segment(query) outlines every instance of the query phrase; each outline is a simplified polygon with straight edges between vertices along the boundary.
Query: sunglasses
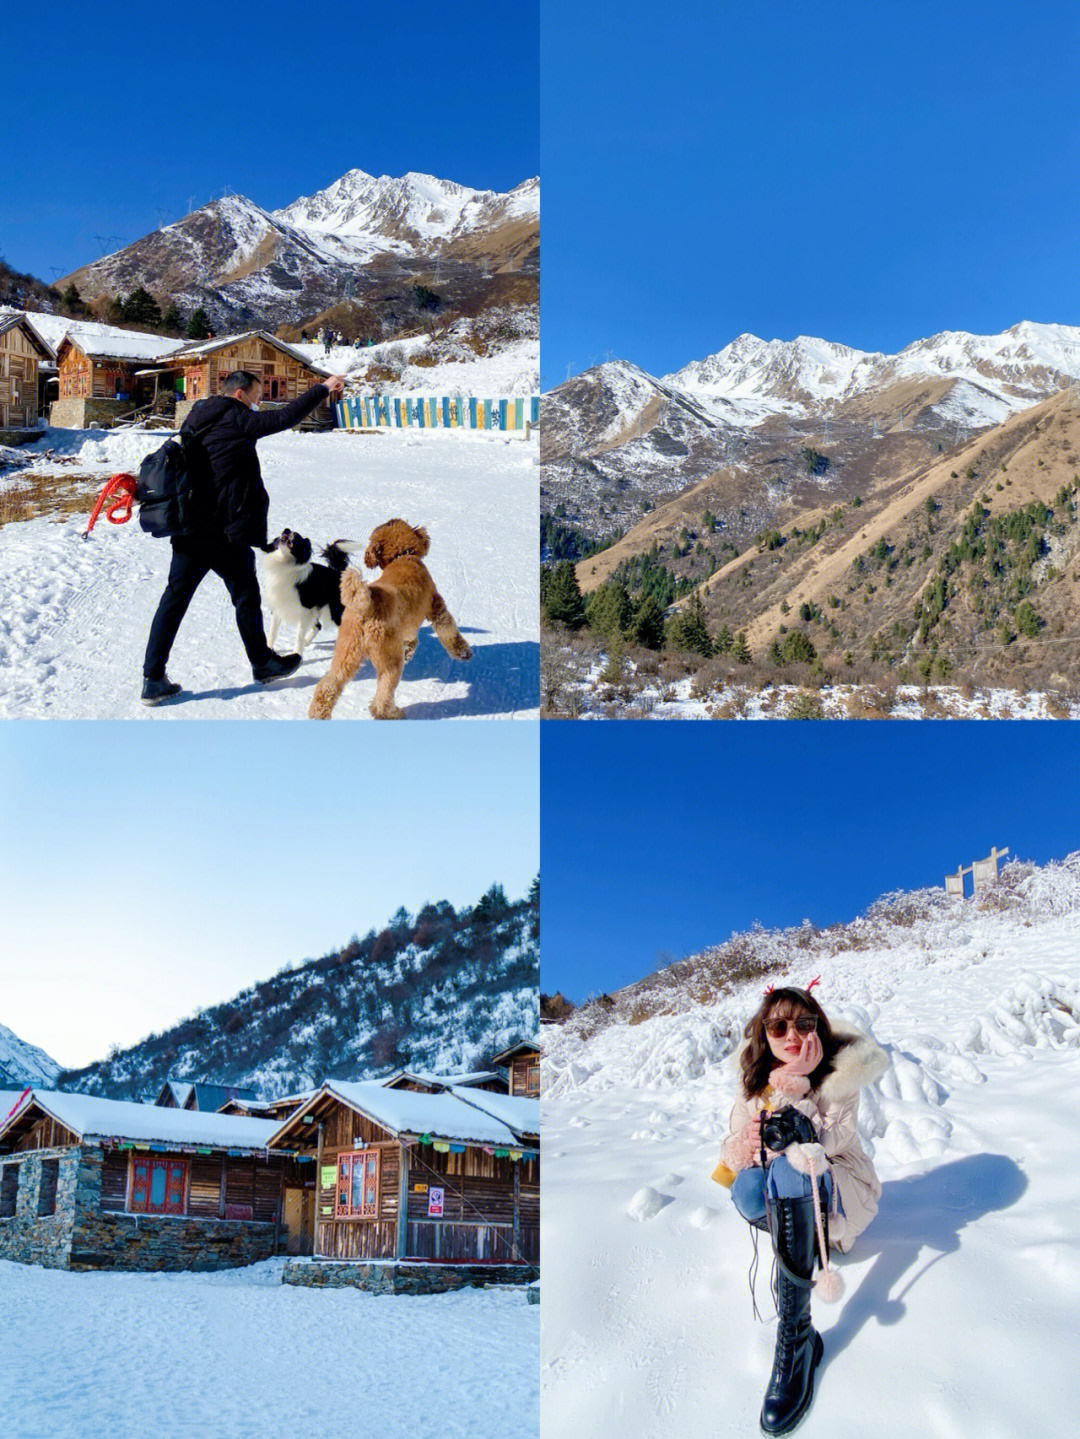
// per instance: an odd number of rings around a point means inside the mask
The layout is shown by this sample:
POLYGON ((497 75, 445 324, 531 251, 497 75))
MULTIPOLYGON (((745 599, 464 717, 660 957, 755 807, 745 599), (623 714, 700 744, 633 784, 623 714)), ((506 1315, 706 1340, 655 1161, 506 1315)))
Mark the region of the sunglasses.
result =
POLYGON ((773 1038, 782 1039, 787 1033, 790 1024, 798 1034, 805 1036, 816 1031, 817 1021, 816 1016, 801 1016, 794 1019, 789 1019, 781 1017, 767 1020, 764 1026, 768 1035, 773 1038))

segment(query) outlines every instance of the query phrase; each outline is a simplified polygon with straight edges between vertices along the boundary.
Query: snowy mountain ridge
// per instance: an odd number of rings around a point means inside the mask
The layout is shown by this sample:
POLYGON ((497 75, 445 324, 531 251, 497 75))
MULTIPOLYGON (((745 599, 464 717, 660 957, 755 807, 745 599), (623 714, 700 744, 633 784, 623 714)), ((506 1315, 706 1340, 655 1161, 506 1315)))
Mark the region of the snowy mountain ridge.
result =
POLYGON ((1005 403, 1010 412, 1026 407, 1080 376, 1080 328, 1023 321, 997 335, 985 336, 948 331, 911 343, 895 355, 862 351, 827 340, 801 336, 790 341, 762 340, 751 334, 742 334, 719 351, 663 377, 664 382, 704 400, 751 403, 751 415, 756 417, 762 404, 775 413, 803 413, 809 408, 828 409, 848 399, 911 378, 961 379, 1005 403))
POLYGON ((227 194, 60 279, 59 286, 74 282, 83 298, 128 293, 139 285, 189 306, 203 304, 219 329, 241 328, 256 317, 259 324, 291 323, 351 296, 408 288, 405 271, 415 278, 438 266, 443 296, 460 301, 482 295, 496 269, 535 269, 539 220, 539 180, 530 178, 509 192, 481 191, 423 174, 374 177, 354 169, 324 189, 270 212, 245 196, 227 194))
POLYGON ((0 1088, 21 1087, 28 1085, 42 1085, 51 1088, 61 1070, 61 1066, 41 1049, 22 1040, 4 1025, 0 1024, 0 1088))

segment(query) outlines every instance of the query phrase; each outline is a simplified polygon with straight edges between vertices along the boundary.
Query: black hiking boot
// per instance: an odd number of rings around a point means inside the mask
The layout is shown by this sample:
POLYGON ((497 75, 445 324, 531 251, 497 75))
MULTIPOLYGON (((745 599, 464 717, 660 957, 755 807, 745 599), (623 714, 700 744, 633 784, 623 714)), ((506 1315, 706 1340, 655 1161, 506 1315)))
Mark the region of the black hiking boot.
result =
POLYGON ((144 677, 140 699, 142 703, 149 706, 156 705, 180 693, 182 689, 180 685, 169 681, 167 675, 159 679, 152 679, 144 677))
POLYGON ((761 1411, 761 1429, 767 1435, 785 1435, 795 1428, 808 1410, 813 1397, 814 1371, 823 1354, 822 1340, 811 1324, 811 1296, 816 1248, 815 1222, 812 1197, 775 1200, 771 1207, 771 1233, 777 1260, 777 1306, 779 1318, 773 1369, 761 1411))
POLYGON ((300 665, 302 661, 301 655, 297 653, 292 653, 284 655, 273 653, 270 658, 261 664, 253 667, 253 676, 256 681, 264 684, 292 674, 300 665))

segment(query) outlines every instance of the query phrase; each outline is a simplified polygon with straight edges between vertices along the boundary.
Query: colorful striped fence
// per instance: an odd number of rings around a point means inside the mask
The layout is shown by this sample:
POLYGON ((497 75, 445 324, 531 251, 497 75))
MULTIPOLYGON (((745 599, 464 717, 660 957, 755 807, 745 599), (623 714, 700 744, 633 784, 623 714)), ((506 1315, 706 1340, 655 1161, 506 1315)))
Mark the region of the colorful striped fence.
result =
POLYGON ((456 428, 480 430, 523 431, 527 425, 538 425, 540 400, 538 396, 486 399, 459 396, 438 398, 373 396, 345 397, 334 406, 337 427, 347 429, 398 428, 456 428))

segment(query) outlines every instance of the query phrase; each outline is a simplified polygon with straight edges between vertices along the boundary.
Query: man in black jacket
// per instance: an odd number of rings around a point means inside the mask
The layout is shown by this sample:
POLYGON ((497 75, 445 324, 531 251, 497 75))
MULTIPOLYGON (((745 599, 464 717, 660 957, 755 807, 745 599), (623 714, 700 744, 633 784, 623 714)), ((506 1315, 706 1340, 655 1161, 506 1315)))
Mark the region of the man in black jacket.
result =
POLYGON ((328 397, 336 397, 343 392, 344 378, 334 375, 284 406, 264 413, 257 412, 262 382, 250 372, 236 371, 225 380, 221 395, 196 402, 181 429, 186 461, 197 485, 204 518, 197 533, 171 539, 173 553, 168 582, 153 621, 144 660, 142 702, 153 705, 180 692, 181 686, 167 680, 166 663, 182 619, 199 585, 211 570, 223 579, 235 607, 238 628, 256 681, 265 683, 292 673, 302 661, 298 654, 277 655, 266 642, 252 546, 266 549, 269 497, 263 484, 255 442, 296 425, 328 397))

